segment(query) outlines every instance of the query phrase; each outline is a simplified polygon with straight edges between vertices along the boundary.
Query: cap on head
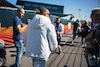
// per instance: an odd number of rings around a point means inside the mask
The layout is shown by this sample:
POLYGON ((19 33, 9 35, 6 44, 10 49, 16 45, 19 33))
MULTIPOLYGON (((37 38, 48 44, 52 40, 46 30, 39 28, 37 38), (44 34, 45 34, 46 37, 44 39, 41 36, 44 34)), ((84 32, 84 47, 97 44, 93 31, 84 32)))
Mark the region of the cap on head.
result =
POLYGON ((91 11, 96 13, 94 14, 100 14, 100 8, 96 8, 91 11))

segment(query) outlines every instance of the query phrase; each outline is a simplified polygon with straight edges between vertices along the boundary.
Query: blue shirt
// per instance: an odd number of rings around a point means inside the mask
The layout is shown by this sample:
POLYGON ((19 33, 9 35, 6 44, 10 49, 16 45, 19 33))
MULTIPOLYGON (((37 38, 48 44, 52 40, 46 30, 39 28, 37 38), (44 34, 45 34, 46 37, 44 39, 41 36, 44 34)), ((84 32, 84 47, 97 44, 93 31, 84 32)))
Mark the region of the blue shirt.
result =
POLYGON ((24 38, 23 37, 23 33, 25 32, 19 33, 16 28, 17 25, 21 25, 22 28, 22 23, 21 19, 17 16, 16 16, 13 21, 13 40, 16 41, 23 40, 24 38))
MULTIPOLYGON (((58 27, 57 29, 57 25, 58 24, 54 23, 56 34, 58 30, 58 32, 64 31, 64 27, 62 23, 59 23, 58 27)), ((58 36, 58 35, 57 34, 57 36, 58 36)), ((62 35, 61 34, 61 36, 62 36, 62 35)))
POLYGON ((60 31, 58 32, 64 31, 64 27, 63 24, 59 23, 58 27, 57 29, 56 23, 54 23, 55 29, 56 30, 60 31))
POLYGON ((90 31, 91 31, 100 24, 98 23, 96 24, 95 24, 91 27, 90 31))

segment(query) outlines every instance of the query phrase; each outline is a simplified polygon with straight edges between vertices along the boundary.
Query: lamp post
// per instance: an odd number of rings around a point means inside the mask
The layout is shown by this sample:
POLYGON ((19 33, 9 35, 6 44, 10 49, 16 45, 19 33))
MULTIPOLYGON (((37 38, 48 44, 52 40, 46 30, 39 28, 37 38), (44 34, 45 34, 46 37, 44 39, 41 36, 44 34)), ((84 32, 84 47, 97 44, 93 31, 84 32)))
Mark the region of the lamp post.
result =
POLYGON ((86 19, 86 10, 85 12, 85 21, 86 19))
POLYGON ((98 0, 97 8, 98 6, 99 8, 99 2, 100 0, 98 0))
POLYGON ((79 18, 81 21, 80 17, 80 13, 81 9, 79 9, 79 18))

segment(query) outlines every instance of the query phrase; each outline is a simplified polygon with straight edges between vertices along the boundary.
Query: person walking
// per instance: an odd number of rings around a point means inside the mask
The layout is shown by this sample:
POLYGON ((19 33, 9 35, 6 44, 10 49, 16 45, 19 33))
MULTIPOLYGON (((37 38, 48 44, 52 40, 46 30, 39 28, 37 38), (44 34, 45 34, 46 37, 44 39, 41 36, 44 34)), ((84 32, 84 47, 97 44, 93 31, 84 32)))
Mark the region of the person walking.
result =
POLYGON ((48 9, 43 7, 41 8, 40 9, 40 14, 35 14, 35 15, 28 25, 25 36, 25 41, 24 39, 26 49, 25 54, 27 57, 32 58, 33 63, 33 67, 45 67, 46 61, 49 59, 51 51, 54 51, 55 52, 57 48, 58 45, 57 40, 56 34, 54 26, 51 22, 50 18, 49 17, 50 14, 48 9))
POLYGON ((79 24, 78 25, 79 21, 78 18, 75 23, 74 21, 74 23, 73 26, 74 24, 73 31, 73 36, 72 43, 74 43, 74 40, 78 32, 78 28, 79 24))
POLYGON ((82 44, 84 42, 85 38, 88 34, 91 28, 89 25, 89 22, 87 21, 85 21, 81 27, 82 29, 82 44))
POLYGON ((25 12, 26 11, 22 8, 18 8, 17 13, 17 14, 14 19, 13 22, 13 37, 14 43, 17 48, 17 54, 15 63, 15 67, 21 67, 20 62, 22 56, 24 52, 24 48, 22 40, 25 39, 23 37, 23 33, 25 32, 23 32, 27 27, 27 25, 29 21, 27 21, 26 25, 24 25, 23 27, 22 22, 20 18, 22 18, 24 16, 25 12))
POLYGON ((62 20, 58 17, 56 20, 55 24, 54 22, 55 30, 57 35, 57 39, 58 43, 59 53, 57 54, 60 54, 62 52, 60 44, 61 39, 62 35, 64 32, 64 27, 62 23, 60 23, 61 21, 62 20))

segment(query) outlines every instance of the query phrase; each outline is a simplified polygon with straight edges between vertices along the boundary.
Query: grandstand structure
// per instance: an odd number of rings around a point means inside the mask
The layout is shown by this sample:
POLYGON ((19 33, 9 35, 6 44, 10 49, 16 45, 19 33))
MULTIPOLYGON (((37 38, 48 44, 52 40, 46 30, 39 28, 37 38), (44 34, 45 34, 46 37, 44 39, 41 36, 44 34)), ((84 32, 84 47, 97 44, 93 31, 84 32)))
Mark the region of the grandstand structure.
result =
POLYGON ((44 7, 48 9, 49 9, 51 15, 54 15, 62 17, 63 16, 68 16, 70 14, 63 14, 63 12, 64 6, 58 5, 48 4, 35 2, 31 2, 27 0, 28 1, 24 0, 17 0, 16 6, 17 5, 23 6, 23 8, 28 10, 41 9, 39 8, 44 7))
MULTIPOLYGON (((0 31, 0 39, 3 39, 4 40, 6 45, 8 46, 9 45, 14 45, 13 36, 13 20, 16 15, 17 12, 16 12, 18 8, 17 6, 12 4, 5 0, 0 0, 0 25, 1 23, 0 28, 1 26, 0 31)), ((29 9, 25 9, 26 12, 23 18, 21 19, 24 24, 27 20, 28 19, 32 19, 36 13, 35 11, 30 9, 29 11, 29 9)), ((53 14, 50 14, 50 18, 53 24, 56 20, 56 19, 58 16, 61 17, 67 16, 67 14, 65 14, 58 12, 60 13, 54 12, 50 12, 53 14)), ((64 33, 68 31, 72 30, 73 26, 72 25, 70 29, 68 29, 68 25, 67 25, 70 20, 65 19, 61 19, 62 22, 64 26, 64 33)), ((25 30, 24 33, 25 35, 25 30)))

